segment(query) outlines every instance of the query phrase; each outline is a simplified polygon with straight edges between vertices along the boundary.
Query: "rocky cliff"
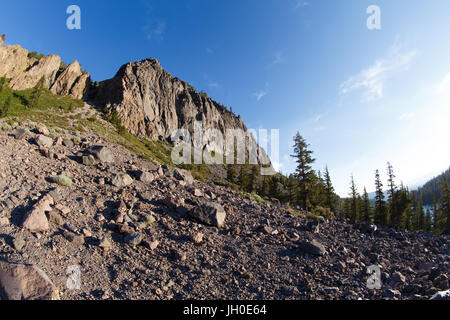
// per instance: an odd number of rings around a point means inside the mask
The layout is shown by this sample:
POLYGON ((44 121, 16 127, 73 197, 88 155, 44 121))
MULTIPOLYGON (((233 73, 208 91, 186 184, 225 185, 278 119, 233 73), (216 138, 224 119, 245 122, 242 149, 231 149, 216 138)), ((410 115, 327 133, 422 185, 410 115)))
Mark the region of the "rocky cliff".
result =
POLYGON ((80 64, 76 61, 66 67, 62 62, 60 56, 52 55, 39 57, 24 49, 20 45, 3 46, 3 40, 0 39, 0 76, 11 79, 9 84, 12 89, 21 90, 34 87, 43 76, 44 78, 44 87, 51 90, 54 94, 65 95, 69 95, 76 99, 80 99, 84 98, 90 84, 90 75, 82 72, 80 64))
MULTIPOLYGON (((197 120, 202 122, 203 131, 210 129, 217 129, 222 133, 224 141, 226 132, 230 129, 239 129, 246 133, 248 131, 241 118, 205 95, 198 92, 189 84, 170 75, 155 58, 123 65, 117 73, 114 78, 101 82, 98 86, 92 86, 90 77, 88 73, 83 73, 78 60, 67 66, 61 62, 61 58, 55 55, 41 56, 31 53, 17 45, 11 46, 3 46, 3 40, 0 44, 0 77, 11 78, 10 85, 12 89, 21 90, 34 87, 43 76, 45 80, 45 87, 55 94, 62 95, 69 95, 77 99, 91 100, 99 108, 117 112, 118 120, 125 129, 135 135, 152 141, 161 140, 169 140, 174 132, 178 129, 188 129, 192 136, 194 132, 194 124, 197 120)), ((247 142, 247 158, 250 143, 257 146, 252 154, 260 164, 267 164, 269 160, 264 150, 257 145, 252 135, 247 142)), ((200 148, 210 150, 220 150, 215 147, 216 142, 212 138, 203 140, 200 148)))
MULTIPOLYGON (((155 59, 147 59, 133 63, 128 63, 122 66, 114 78, 101 83, 95 98, 95 104, 99 106, 105 106, 117 111, 118 117, 122 125, 131 133, 152 140, 169 140, 174 131, 178 129, 188 129, 193 134, 195 121, 201 121, 203 130, 218 129, 223 135, 225 141, 225 132, 230 129, 240 129, 247 133, 247 129, 240 117, 228 110, 222 105, 209 98, 204 94, 199 93, 189 84, 172 76, 162 68, 161 64, 155 59)), ((258 162, 261 163, 267 159, 265 151, 258 147, 257 150, 258 162)), ((214 141, 205 140, 202 147, 207 149, 213 145, 214 141)))

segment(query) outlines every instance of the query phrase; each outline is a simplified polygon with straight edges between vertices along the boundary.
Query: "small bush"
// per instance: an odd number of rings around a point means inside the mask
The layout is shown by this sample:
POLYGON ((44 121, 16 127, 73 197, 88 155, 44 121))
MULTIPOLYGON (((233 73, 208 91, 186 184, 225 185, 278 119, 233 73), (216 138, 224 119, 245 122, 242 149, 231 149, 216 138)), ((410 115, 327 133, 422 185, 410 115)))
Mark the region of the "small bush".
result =
POLYGON ((64 175, 60 175, 54 178, 55 183, 57 183, 59 185, 67 187, 71 187, 73 183, 71 179, 64 175))
POLYGON ((317 206, 313 211, 313 214, 319 216, 329 219, 334 218, 334 213, 329 209, 331 208, 325 208, 321 206, 317 206))

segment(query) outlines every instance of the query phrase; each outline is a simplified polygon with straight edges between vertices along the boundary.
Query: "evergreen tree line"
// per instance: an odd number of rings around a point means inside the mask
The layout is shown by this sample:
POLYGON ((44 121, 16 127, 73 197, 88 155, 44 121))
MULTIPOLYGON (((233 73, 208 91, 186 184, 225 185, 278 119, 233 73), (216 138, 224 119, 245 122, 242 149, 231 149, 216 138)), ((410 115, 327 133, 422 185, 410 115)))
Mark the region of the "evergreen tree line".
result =
POLYGON ((227 178, 228 182, 238 185, 242 191, 252 193, 256 193, 262 197, 276 199, 297 209, 312 212, 327 217, 333 216, 339 201, 339 197, 335 194, 328 168, 326 167, 323 173, 312 169, 312 164, 316 161, 312 156, 313 152, 309 149, 309 145, 298 132, 294 138, 294 153, 292 156, 295 160, 297 164, 296 172, 288 176, 278 173, 272 176, 261 176, 259 166, 245 165, 240 166, 232 165, 227 165, 227 178))
POLYGON ((384 187, 379 170, 375 170, 375 197, 373 205, 365 186, 361 195, 353 178, 351 177, 349 198, 342 199, 335 193, 328 168, 327 166, 323 172, 313 170, 312 166, 315 160, 307 142, 298 132, 294 138, 293 157, 297 164, 296 171, 288 176, 279 173, 272 176, 260 176, 260 167, 249 165, 238 166, 232 165, 227 165, 227 180, 245 192, 254 193, 267 198, 274 198, 297 209, 311 212, 327 217, 339 216, 356 221, 372 222, 381 226, 387 226, 399 229, 420 230, 442 234, 450 234, 450 193, 448 180, 444 174, 440 182, 441 197, 433 199, 433 208, 425 210, 421 193, 417 191, 410 191, 403 184, 397 185, 393 166, 388 162, 387 167, 387 179, 386 183, 387 197, 386 199, 384 187))
POLYGON ((450 168, 445 171, 445 172, 438 176, 432 179, 425 183, 422 187, 418 188, 417 192, 421 194, 424 205, 429 206, 433 206, 436 199, 440 199, 442 194, 441 185, 442 178, 445 177, 448 183, 450 183, 450 168))
POLYGON ((385 199, 385 194, 379 171, 375 170, 375 199, 373 207, 365 187, 363 190, 362 196, 358 191, 353 177, 351 177, 349 198, 342 200, 340 212, 341 215, 354 221, 361 221, 372 222, 378 225, 392 227, 397 229, 420 230, 442 234, 450 234, 450 194, 449 185, 447 180, 444 175, 440 180, 441 196, 438 201, 434 198, 433 205, 433 210, 429 208, 425 210, 421 193, 416 191, 410 191, 402 184, 396 186, 394 170, 391 164, 387 163, 387 199, 385 199))

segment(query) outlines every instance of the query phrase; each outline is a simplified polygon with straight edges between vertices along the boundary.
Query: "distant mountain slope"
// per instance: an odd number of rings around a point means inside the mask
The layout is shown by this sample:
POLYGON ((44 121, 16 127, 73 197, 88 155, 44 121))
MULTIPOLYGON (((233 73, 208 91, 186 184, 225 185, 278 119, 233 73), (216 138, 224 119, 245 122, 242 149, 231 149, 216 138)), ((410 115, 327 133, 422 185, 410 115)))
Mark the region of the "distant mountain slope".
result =
POLYGON ((418 193, 422 194, 422 197, 424 205, 429 205, 430 207, 433 203, 434 198, 437 202, 440 198, 441 194, 440 181, 442 180, 442 176, 446 177, 448 183, 450 183, 450 168, 440 175, 436 177, 435 177, 427 182, 420 188, 417 189, 418 193))

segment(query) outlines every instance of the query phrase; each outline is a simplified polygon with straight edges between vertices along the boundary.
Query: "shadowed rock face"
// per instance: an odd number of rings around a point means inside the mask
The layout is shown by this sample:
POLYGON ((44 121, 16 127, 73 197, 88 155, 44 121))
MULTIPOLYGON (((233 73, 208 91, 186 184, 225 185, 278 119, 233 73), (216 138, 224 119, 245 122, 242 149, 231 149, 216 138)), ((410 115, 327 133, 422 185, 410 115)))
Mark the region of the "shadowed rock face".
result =
POLYGON ((72 87, 77 80, 82 74, 81 65, 76 61, 71 64, 60 74, 58 78, 53 84, 51 88, 52 93, 56 94, 67 95, 69 94, 72 87))
MULTIPOLYGON (((230 129, 240 129, 247 133, 247 129, 242 120, 223 106, 211 99, 197 92, 187 83, 171 76, 168 72, 164 70, 156 59, 148 59, 123 65, 113 79, 102 82, 95 98, 96 106, 107 106, 117 111, 120 122, 132 134, 152 140, 168 140, 177 129, 188 129, 192 138, 194 130, 194 124, 197 120, 202 122, 203 131, 210 129, 218 129, 225 136, 226 131, 230 129)), ((266 157, 265 151, 258 147, 257 152, 260 161, 266 157)), ((207 149, 213 145, 214 141, 207 140, 202 142, 202 147, 207 149)))

